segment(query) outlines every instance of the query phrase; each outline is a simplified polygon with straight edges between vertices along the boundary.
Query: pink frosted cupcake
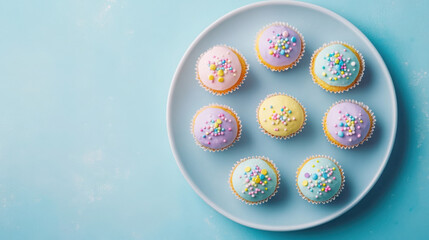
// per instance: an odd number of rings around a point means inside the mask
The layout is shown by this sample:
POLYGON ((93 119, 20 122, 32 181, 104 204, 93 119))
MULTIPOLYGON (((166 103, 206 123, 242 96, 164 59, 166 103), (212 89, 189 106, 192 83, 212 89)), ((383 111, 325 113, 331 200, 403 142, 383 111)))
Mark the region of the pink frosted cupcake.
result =
POLYGON ((211 48, 201 55, 197 62, 196 69, 196 77, 202 87, 216 95, 222 95, 230 93, 238 89, 245 79, 249 68, 245 59, 236 49, 223 45, 218 45, 211 48))

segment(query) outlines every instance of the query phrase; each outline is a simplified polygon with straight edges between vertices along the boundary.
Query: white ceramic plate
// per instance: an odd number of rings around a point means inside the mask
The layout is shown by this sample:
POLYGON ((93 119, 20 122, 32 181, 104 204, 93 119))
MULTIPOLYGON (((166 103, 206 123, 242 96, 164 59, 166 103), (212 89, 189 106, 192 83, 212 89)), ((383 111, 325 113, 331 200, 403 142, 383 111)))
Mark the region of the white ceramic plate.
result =
POLYGON ((396 96, 390 75, 380 55, 371 43, 358 29, 345 19, 330 11, 312 4, 296 2, 263 2, 242 7, 220 18, 199 35, 186 52, 177 69, 171 85, 167 109, 167 124, 171 147, 179 167, 187 181, 201 198, 220 213, 234 221, 250 227, 267 230, 284 231, 308 228, 327 222, 341 215, 359 202, 373 186, 381 174, 388 160, 395 138, 397 122, 396 96), (336 40, 343 41, 353 45, 363 54, 366 62, 366 70, 360 85, 348 92, 341 94, 328 93, 312 82, 308 67, 312 53, 324 43, 336 40), (372 109, 377 119, 376 129, 371 140, 356 149, 342 150, 330 144, 325 138, 321 125, 321 120, 324 113, 332 103, 341 99, 353 99, 362 101, 372 109), (247 59, 250 66, 250 70, 247 78, 239 90, 225 96, 215 96, 204 90, 195 79, 195 66, 198 56, 212 46, 218 44, 226 44, 238 49, 247 59), (245 205, 232 194, 228 185, 228 177, 233 164, 240 159, 254 155, 263 155, 272 159, 280 170, 282 178, 278 194, 266 204, 255 206, 245 205), (241 140, 227 151, 214 153, 204 151, 196 145, 190 132, 190 122, 196 110, 210 103, 228 104, 237 112, 243 122, 243 131, 241 140), (271 72, 258 63, 254 49, 256 34, 262 27, 274 21, 284 21, 296 27, 304 36, 306 43, 306 50, 303 58, 295 68, 284 72, 271 72), (347 179, 345 188, 340 197, 330 204, 324 205, 312 205, 300 197, 295 187, 295 176, 296 170, 303 160, 314 154, 328 155, 339 161, 343 168, 347 179), (257 125, 255 111, 259 101, 269 94, 276 92, 283 92, 296 97, 307 108, 308 120, 303 132, 288 140, 276 140, 262 134, 257 125))

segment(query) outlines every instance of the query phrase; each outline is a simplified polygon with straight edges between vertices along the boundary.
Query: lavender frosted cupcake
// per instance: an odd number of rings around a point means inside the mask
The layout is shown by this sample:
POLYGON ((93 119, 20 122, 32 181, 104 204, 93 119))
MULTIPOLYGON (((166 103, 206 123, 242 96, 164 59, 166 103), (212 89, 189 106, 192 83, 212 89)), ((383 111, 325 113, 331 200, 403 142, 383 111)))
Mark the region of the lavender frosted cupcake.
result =
POLYGON ((232 109, 227 106, 212 104, 213 105, 206 106, 197 111, 192 121, 191 127, 191 131, 194 137, 196 144, 203 148, 204 150, 215 151, 222 151, 232 146, 234 142, 238 141, 241 135, 241 123, 238 116, 232 109))
POLYGON ((332 105, 328 111, 326 112, 322 122, 324 131, 327 138, 331 143, 341 148, 348 149, 356 147, 369 139, 373 132, 376 120, 374 115, 368 106, 364 105, 363 103, 352 100, 342 100, 332 105))
POLYGON ((265 27, 258 33, 255 46, 256 51, 259 62, 272 71, 283 71, 291 68, 295 66, 303 56, 305 45, 304 38, 294 27, 282 22, 275 22, 265 27))

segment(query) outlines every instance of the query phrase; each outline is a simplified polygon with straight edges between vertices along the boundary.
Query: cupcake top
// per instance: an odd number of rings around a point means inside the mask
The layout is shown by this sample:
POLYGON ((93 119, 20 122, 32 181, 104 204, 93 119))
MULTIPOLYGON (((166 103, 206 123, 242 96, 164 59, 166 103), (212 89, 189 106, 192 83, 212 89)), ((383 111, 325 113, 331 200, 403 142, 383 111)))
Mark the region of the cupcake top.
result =
POLYGON ((272 162, 262 157, 250 157, 252 158, 244 159, 237 164, 236 164, 230 177, 230 184, 235 192, 241 200, 252 203, 263 202, 276 193, 278 182, 278 171, 272 162))
POLYGON ((306 117, 305 110, 298 101, 294 98, 290 96, 283 94, 272 94, 274 95, 269 95, 266 99, 262 101, 257 110, 257 115, 258 121, 262 129, 267 133, 276 137, 285 138, 291 136, 301 130, 301 129, 305 123, 306 117))
POLYGON ((297 186, 301 195, 308 200, 314 203, 326 203, 335 198, 342 190, 344 177, 341 168, 334 161, 327 157, 321 156, 313 157, 305 161, 302 166, 298 169, 297 180, 297 186))
POLYGON ((362 73, 361 68, 361 58, 358 52, 350 46, 346 44, 342 43, 332 43, 323 47, 314 57, 313 63, 314 65, 312 71, 320 80, 331 86, 346 87, 352 84, 362 73))
POLYGON ((303 44, 300 34, 296 30, 284 23, 275 23, 268 26, 262 30, 259 35, 257 40, 256 47, 257 52, 264 62, 272 66, 277 67, 293 65, 301 56, 303 44))
POLYGON ((202 84, 211 89, 219 91, 224 91, 233 88, 240 79, 242 72, 243 68, 239 57, 237 52, 226 46, 215 46, 210 49, 203 54, 201 56, 197 64, 197 70, 198 78, 202 84))
POLYGON ((373 125, 369 113, 364 105, 353 101, 343 101, 333 105, 328 111, 326 115, 325 123, 325 131, 327 131, 331 138, 332 138, 342 145, 348 146, 352 146, 357 145, 365 140, 365 139, 370 132, 373 125))
POLYGON ((223 150, 233 144, 235 140, 239 138, 241 130, 239 121, 237 115, 230 109, 224 106, 215 105, 211 105, 203 108, 197 112, 193 120, 193 127, 192 132, 198 144, 205 148, 213 150, 223 150))

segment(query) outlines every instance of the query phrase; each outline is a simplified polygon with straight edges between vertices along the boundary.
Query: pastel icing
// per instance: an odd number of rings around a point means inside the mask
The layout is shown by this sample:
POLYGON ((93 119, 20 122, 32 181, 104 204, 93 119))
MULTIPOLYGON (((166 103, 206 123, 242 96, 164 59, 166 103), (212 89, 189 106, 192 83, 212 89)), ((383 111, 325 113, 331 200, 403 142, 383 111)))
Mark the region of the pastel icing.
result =
POLYGON ((257 202, 262 201, 270 197, 276 191, 278 184, 278 174, 275 168, 270 162, 261 158, 250 158, 246 160, 239 163, 234 169, 230 180, 233 188, 236 193, 241 198, 246 201, 251 202, 257 202))
POLYGON ((334 86, 345 87, 351 85, 359 75, 360 69, 361 68, 359 58, 355 53, 349 46, 337 43, 339 44, 331 44, 323 48, 316 56, 314 62, 314 68, 313 70, 319 79, 323 81, 329 85, 334 86))
POLYGON ((233 112, 228 109, 221 106, 207 106, 198 112, 196 116, 193 121, 193 133, 196 141, 204 147, 215 150, 220 150, 225 148, 231 145, 238 138, 239 130, 239 124, 237 121, 237 116, 233 112))
POLYGON ((305 162, 301 167, 298 174, 297 179, 297 185, 302 195, 306 198, 312 201, 317 202, 324 202, 329 200, 340 192, 343 181, 343 177, 337 164, 328 158, 324 157, 315 157, 305 162))
POLYGON ((334 140, 342 145, 347 146, 351 146, 356 145, 362 142, 370 132, 371 126, 370 116, 366 110, 360 105, 356 103, 345 101, 346 102, 341 102, 331 107, 328 111, 325 122, 325 129, 327 129, 330 139, 334 139, 334 140))
POLYGON ((260 105, 258 109, 258 121, 261 127, 268 133, 274 136, 279 137, 286 137, 295 133, 299 131, 302 127, 305 121, 305 113, 303 108, 299 102, 293 98, 287 95, 278 94, 280 95, 273 95, 266 98, 260 105))
POLYGON ((197 65, 197 69, 198 77, 202 83, 209 88, 215 90, 222 91, 227 90, 233 88, 236 83, 240 80, 242 70, 242 66, 239 58, 235 52, 228 47, 224 46, 215 46, 207 51, 201 56, 197 65))
POLYGON ((293 29, 289 27, 284 24, 279 23, 277 24, 273 24, 265 28, 259 35, 256 48, 259 55, 265 63, 275 67, 288 66, 293 65, 299 58, 301 54, 302 42, 300 35, 293 29))

